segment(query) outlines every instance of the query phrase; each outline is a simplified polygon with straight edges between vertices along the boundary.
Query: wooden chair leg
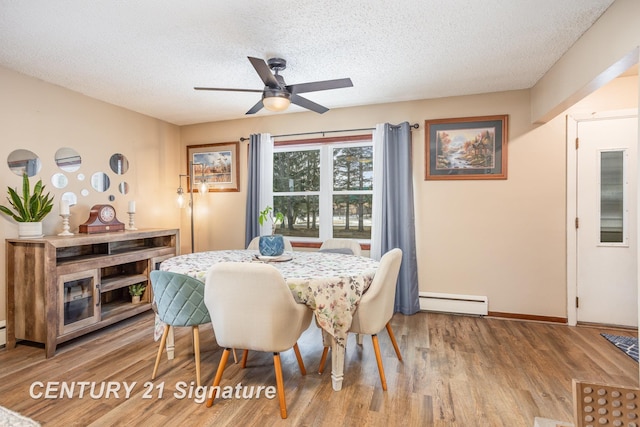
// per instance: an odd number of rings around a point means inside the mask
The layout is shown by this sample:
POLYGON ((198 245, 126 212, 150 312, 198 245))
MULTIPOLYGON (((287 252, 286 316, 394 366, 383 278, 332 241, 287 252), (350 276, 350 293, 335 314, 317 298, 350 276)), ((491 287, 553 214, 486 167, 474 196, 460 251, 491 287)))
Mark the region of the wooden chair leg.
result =
POLYGON ((297 342, 296 342, 293 347, 299 366, 302 375, 306 375, 306 371, 303 360, 301 356, 297 342))
POLYGON ((198 325, 192 326, 194 352, 196 369, 196 381, 198 388, 201 384, 201 376, 200 355, 200 351, 199 330, 198 325))
POLYGON ((243 369, 246 368, 246 365, 248 357, 248 352, 249 352, 246 348, 243 352, 243 354, 241 366, 243 369))
POLYGON ((392 342, 394 349, 399 360, 402 361, 402 357, 397 343, 391 327, 390 323, 389 321, 386 325, 386 329, 392 342))
POLYGON ((319 366, 318 370, 318 374, 322 374, 324 370, 326 362, 328 352, 330 347, 324 347, 319 366))
POLYGON ((274 353, 274 365, 276 380, 277 391, 279 398, 281 416, 282 420, 287 418, 287 413, 283 381, 282 369, 281 364, 280 357, 279 353, 274 353))
POLYGON ((215 391, 217 386, 219 386, 223 372, 224 370, 229 356, 230 350, 229 348, 225 348, 222 355, 215 377, 213 383, 213 388, 211 394, 211 396, 207 399, 206 403, 206 407, 210 407, 213 405, 215 397, 215 391))
POLYGON ((382 388, 385 392, 387 389, 386 379, 385 377, 379 345, 378 339, 377 335, 372 335, 372 341, 374 349, 380 377, 382 385, 382 388))
POLYGON ((156 378, 156 376, 159 364, 163 350, 166 344, 168 334, 169 334, 170 325, 166 324, 164 328, 163 335, 162 335, 158 351, 152 375, 152 380, 156 378))
POLYGON ((234 360, 234 363, 237 364, 238 362, 237 355, 235 347, 232 351, 234 360))

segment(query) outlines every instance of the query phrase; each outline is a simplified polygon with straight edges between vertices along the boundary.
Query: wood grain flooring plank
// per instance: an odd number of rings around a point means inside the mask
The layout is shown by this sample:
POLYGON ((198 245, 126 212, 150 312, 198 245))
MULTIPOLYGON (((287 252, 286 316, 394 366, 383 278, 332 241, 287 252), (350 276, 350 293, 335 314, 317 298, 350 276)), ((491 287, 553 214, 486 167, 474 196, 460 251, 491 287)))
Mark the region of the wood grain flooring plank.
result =
MULTIPOLYGON (((195 367, 190 328, 177 328, 175 359, 170 361, 163 355, 156 381, 150 382, 158 342, 153 341, 153 314, 145 313, 131 319, 60 345, 54 357, 46 360, 43 347, 19 343, 15 349, 0 349, 0 404, 49 426, 174 425, 216 425, 333 426, 340 425, 395 426, 531 426, 535 416, 572 422, 572 379, 638 387, 638 364, 600 336, 603 331, 636 337, 636 331, 581 326, 577 327, 539 322, 421 312, 411 316, 394 315, 391 323, 404 360, 398 361, 386 330, 378 334, 389 391, 382 391, 370 337, 365 336, 363 345, 357 345, 354 335, 349 337, 345 356, 345 379, 341 392, 333 392, 329 365, 322 376, 316 373, 322 350, 321 333, 314 323, 302 336, 299 345, 308 374, 301 376, 293 350, 281 354, 288 412, 288 419, 281 420, 278 399, 231 397, 217 399, 212 409, 196 402, 197 396, 177 397, 195 383, 195 367), (82 381, 100 383, 137 384, 129 398, 40 398, 29 395, 32 385, 39 382, 45 385, 57 382, 76 383, 82 381), (165 395, 157 396, 161 387, 165 395)), ((245 370, 230 361, 220 386, 241 387, 275 386, 272 354, 251 352, 245 370)), ((210 327, 200 329, 203 386, 210 386, 222 352, 210 327)))

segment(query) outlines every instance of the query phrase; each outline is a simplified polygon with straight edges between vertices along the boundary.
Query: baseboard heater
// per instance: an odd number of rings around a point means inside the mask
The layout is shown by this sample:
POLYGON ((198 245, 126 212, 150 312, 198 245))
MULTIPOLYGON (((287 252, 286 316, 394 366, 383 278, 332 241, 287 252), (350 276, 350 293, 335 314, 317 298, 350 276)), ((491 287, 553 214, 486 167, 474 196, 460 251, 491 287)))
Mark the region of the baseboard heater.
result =
POLYGON ((0 346, 5 346, 6 344, 6 321, 0 321, 0 346))
POLYGON ((429 311, 478 315, 488 315, 488 298, 484 296, 465 295, 427 292, 419 292, 420 309, 423 311, 429 311))

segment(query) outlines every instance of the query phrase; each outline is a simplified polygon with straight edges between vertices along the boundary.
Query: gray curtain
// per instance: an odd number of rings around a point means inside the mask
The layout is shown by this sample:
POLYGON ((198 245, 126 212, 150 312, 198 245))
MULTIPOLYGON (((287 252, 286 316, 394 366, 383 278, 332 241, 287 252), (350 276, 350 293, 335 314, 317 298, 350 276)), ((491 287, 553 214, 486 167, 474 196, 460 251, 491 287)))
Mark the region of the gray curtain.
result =
POLYGON ((248 186, 246 208, 245 243, 246 248, 252 239, 260 235, 260 230, 258 221, 258 217, 260 209, 260 166, 261 162, 260 155, 260 134, 250 134, 248 158, 248 186))
POLYGON ((383 133, 382 172, 381 211, 380 253, 383 254, 394 248, 400 248, 403 252, 402 262, 399 274, 394 311, 409 315, 419 311, 419 292, 415 238, 415 222, 413 194, 412 151, 411 129, 408 121, 396 126, 385 123, 383 133))

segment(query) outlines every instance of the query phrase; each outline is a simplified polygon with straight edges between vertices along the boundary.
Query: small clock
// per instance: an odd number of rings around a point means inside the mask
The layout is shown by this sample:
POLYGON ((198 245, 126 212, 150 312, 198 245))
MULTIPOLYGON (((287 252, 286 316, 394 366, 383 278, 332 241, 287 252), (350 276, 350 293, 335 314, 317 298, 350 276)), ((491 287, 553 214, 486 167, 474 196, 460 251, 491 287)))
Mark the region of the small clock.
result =
POLYGON ((85 223, 79 226, 79 232, 88 234, 118 231, 124 231, 124 224, 117 220, 116 216, 116 212, 113 206, 106 204, 101 204, 99 205, 95 205, 91 208, 89 217, 85 223))

